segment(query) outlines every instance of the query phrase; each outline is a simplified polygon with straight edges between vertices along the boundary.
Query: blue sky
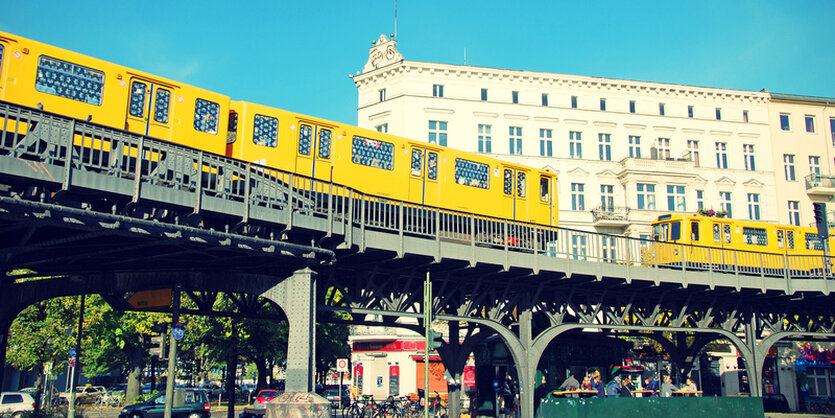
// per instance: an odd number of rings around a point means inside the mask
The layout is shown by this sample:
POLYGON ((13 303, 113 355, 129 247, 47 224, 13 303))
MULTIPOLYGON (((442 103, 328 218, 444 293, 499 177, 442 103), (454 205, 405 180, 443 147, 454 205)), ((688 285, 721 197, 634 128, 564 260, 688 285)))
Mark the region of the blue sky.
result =
MULTIPOLYGON (((835 97, 835 0, 753 1, 747 0, 653 1, 474 1, 398 0, 398 47, 407 60, 457 64, 469 65, 737 89, 835 97)), ((348 123, 356 124, 357 91, 348 76, 363 68, 372 39, 394 32, 394 1, 207 1, 149 0, 143 2, 42 0, 11 2, 0 15, 0 30, 41 41, 246 100, 348 123)))

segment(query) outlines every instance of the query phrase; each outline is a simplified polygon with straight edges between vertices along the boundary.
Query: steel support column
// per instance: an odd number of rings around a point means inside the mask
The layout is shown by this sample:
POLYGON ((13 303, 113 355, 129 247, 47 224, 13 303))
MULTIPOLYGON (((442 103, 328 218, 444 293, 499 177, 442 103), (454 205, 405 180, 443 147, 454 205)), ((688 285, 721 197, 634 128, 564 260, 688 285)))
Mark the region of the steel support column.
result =
POLYGON ((286 392, 310 392, 314 390, 314 372, 316 307, 315 294, 317 273, 309 268, 305 268, 294 272, 294 274, 272 288, 263 293, 262 296, 278 304, 284 311, 287 317, 289 325, 286 378, 286 392))
POLYGON ((534 399, 535 377, 539 359, 541 353, 534 353, 533 344, 532 315, 531 309, 528 307, 521 312, 519 316, 519 338, 521 345, 522 353, 516 357, 520 392, 519 396, 520 402, 519 409, 523 417, 534 417, 534 399))
POLYGON ((748 353, 741 353, 746 366, 746 370, 748 377, 750 397, 758 397, 762 396, 761 386, 760 361, 758 360, 756 330, 757 332, 756 316, 752 314, 749 321, 745 325, 745 342, 748 353))

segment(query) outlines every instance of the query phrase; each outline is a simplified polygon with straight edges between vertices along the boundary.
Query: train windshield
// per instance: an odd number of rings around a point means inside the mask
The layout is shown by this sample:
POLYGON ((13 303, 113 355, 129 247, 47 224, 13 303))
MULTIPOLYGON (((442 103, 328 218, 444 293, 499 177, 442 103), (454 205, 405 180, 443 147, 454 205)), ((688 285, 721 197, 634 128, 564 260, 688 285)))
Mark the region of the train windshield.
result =
POLYGON ((676 241, 680 239, 681 235, 681 226, 680 222, 671 222, 667 223, 656 224, 653 228, 653 239, 657 241, 676 241))

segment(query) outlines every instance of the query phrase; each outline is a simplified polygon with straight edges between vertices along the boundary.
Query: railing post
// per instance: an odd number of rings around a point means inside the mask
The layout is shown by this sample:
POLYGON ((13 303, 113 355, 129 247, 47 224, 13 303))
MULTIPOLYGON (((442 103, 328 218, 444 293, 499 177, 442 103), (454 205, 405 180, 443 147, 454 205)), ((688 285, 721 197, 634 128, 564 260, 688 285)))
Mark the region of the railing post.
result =
POLYGON ((295 177, 293 173, 289 173, 288 190, 288 196, 289 198, 287 210, 287 227, 288 229, 292 228, 293 222, 293 218, 295 195, 296 186, 295 183, 295 177))
POLYGON ((252 174, 252 166, 250 163, 246 163, 246 175, 243 180, 244 194, 244 213, 242 221, 243 223, 247 223, 249 219, 250 213, 250 192, 250 181, 252 174))
POLYGON ((360 230, 361 234, 360 243, 360 251, 365 251, 365 241, 366 235, 365 237, 366 217, 366 207, 368 203, 365 195, 363 194, 360 201, 361 202, 360 213, 360 230))
POLYGON ((405 208, 403 202, 404 201, 398 201, 398 221, 399 229, 398 227, 399 245, 398 254, 401 258, 403 256, 405 251, 404 232, 405 227, 404 222, 405 218, 404 213, 405 208))
POLYGON ((332 236, 333 230, 333 225, 334 213, 333 206, 334 202, 333 189, 333 181, 329 182, 328 199, 328 210, 327 214, 328 226, 327 235, 328 237, 332 236))
POLYGON ((202 179, 203 175, 203 158, 204 152, 199 150, 198 155, 196 174, 196 199, 194 211, 194 214, 199 214, 201 209, 202 201, 202 197, 203 183, 202 179))
POLYGON ((135 179, 134 192, 132 200, 135 204, 139 201, 141 189, 141 181, 142 173, 141 169, 143 157, 144 140, 144 136, 140 136, 138 141, 137 150, 135 172, 135 179))
POLYGON ((65 173, 64 180, 62 186, 62 190, 66 191, 69 190, 71 183, 73 159, 73 146, 76 122, 74 118, 70 124, 70 131, 67 140, 67 158, 65 164, 65 173))

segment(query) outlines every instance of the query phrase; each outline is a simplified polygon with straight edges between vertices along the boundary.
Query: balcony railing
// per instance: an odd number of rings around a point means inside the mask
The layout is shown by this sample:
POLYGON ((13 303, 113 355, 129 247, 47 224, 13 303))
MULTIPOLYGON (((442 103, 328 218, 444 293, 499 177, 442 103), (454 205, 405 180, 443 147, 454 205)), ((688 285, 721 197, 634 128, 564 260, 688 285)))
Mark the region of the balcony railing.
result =
POLYGON ((595 223, 602 222, 613 222, 617 223, 628 222, 630 209, 627 207, 619 207, 599 206, 591 210, 595 223))
POLYGON ((835 190, 835 176, 812 173, 805 177, 806 187, 807 190, 814 189, 830 189, 835 190))

